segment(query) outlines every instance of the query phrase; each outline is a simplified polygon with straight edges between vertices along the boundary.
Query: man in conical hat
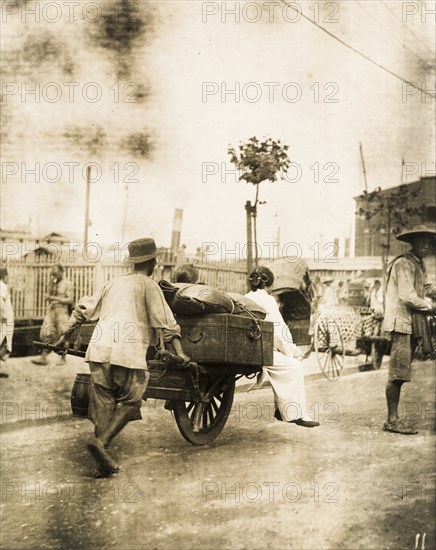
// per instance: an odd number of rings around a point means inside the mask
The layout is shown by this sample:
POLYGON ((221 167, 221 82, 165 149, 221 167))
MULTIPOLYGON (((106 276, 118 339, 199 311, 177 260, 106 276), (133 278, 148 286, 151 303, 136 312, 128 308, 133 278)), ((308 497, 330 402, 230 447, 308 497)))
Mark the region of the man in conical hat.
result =
POLYGON ((436 299, 436 285, 427 285, 424 259, 431 251, 436 239, 436 229, 427 226, 419 225, 398 235, 396 239, 411 244, 411 250, 395 258, 389 267, 384 316, 384 330, 391 334, 391 349, 388 380, 386 391, 388 414, 387 421, 384 425, 384 431, 402 434, 414 434, 418 432, 398 417, 398 407, 402 384, 411 380, 411 364, 414 351, 419 340, 422 339, 424 351, 428 341, 424 316, 433 310, 431 298, 436 299))

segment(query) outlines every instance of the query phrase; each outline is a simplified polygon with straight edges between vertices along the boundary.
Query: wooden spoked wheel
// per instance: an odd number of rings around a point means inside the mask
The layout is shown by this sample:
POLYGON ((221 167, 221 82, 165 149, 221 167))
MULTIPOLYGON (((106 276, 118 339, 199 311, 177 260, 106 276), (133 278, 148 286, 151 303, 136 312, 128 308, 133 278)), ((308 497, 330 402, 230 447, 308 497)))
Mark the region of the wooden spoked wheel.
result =
POLYGON ((177 425, 182 435, 186 440, 195 445, 206 445, 212 441, 220 434, 227 420, 232 406, 235 389, 235 380, 233 376, 226 376, 216 377, 202 376, 200 379, 200 387, 204 394, 203 401, 193 402, 175 401, 174 406, 174 414, 177 425))
POLYGON ((322 373, 328 380, 333 381, 338 379, 343 368, 345 359, 345 350, 344 341, 337 323, 332 317, 323 317, 316 323, 314 339, 314 347, 318 363, 322 373))

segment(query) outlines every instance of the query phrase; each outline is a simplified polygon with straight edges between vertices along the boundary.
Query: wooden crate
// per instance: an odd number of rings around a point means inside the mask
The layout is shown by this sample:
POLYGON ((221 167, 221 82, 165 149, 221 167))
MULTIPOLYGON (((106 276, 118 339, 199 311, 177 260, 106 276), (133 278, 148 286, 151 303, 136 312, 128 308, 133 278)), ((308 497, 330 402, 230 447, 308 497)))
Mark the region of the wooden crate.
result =
POLYGON ((166 363, 159 361, 151 360, 147 362, 150 377, 147 388, 144 394, 144 398, 167 399, 177 399, 187 401, 197 401, 199 398, 194 381, 189 369, 166 363))
POLYGON ((255 321, 250 317, 226 314, 212 314, 177 318, 182 330, 182 347, 186 354, 194 361, 201 364, 254 366, 259 367, 273 364, 273 323, 265 321, 255 321))

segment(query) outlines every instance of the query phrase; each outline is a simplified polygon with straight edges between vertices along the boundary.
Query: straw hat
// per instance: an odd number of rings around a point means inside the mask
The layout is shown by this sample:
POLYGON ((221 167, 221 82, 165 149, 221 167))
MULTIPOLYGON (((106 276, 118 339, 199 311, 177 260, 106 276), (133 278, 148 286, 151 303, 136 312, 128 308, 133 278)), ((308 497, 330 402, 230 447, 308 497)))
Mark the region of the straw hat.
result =
POLYGON ((403 232, 397 235, 396 239, 402 241, 410 243, 414 241, 416 237, 424 236, 428 236, 436 239, 436 230, 428 226, 424 225, 416 225, 411 229, 403 232))

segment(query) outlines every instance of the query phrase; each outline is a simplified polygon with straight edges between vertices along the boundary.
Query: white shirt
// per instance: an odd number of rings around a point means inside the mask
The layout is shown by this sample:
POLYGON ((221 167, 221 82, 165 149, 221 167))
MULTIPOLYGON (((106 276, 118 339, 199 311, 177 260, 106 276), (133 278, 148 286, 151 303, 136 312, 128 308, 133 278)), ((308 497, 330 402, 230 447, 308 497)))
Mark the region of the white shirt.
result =
POLYGON ((12 352, 12 342, 14 326, 14 315, 9 291, 7 286, 4 282, 0 280, 0 314, 1 318, 0 335, 0 346, 6 337, 6 346, 8 351, 12 352))
POLYGON ((323 293, 323 295, 320 302, 322 306, 333 306, 337 305, 337 298, 336 294, 334 290, 331 286, 325 286, 323 293))
POLYGON ((98 320, 86 352, 85 361, 108 363, 133 369, 147 369, 146 354, 148 346, 157 343, 157 334, 156 329, 162 329, 165 341, 170 341, 175 337, 180 337, 180 330, 159 286, 154 280, 141 273, 134 273, 113 278, 98 293, 91 297, 83 297, 76 306, 73 315, 79 322, 98 320))
POLYGON ((370 294, 370 308, 371 308, 375 310, 375 312, 382 313, 383 311, 383 291, 381 287, 377 288, 373 287, 370 294))

